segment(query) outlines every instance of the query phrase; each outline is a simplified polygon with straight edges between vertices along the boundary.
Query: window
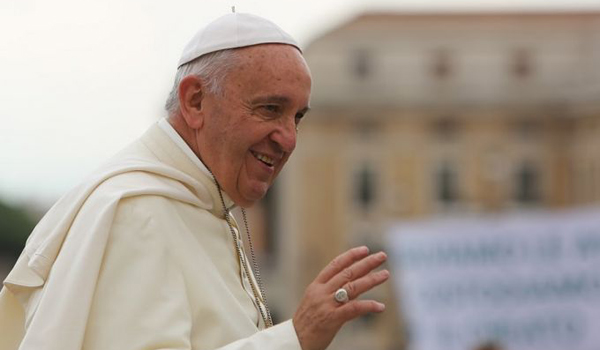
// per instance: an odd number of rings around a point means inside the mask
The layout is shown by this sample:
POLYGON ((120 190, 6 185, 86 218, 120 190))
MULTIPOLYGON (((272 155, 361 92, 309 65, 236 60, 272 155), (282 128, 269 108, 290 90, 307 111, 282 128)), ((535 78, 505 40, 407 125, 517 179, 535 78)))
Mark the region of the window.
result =
POLYGON ((376 137, 379 131, 380 127, 379 123, 375 118, 363 117, 355 123, 355 132, 359 140, 371 140, 376 137))
POLYGON ((371 168, 367 165, 363 165, 359 170, 356 175, 355 184, 355 198, 357 202, 363 210, 367 210, 371 208, 375 198, 375 188, 376 182, 375 175, 371 168))
POLYGON ((278 187, 276 182, 266 194, 263 201, 265 209, 265 243, 264 241, 265 248, 265 252, 269 258, 275 260, 277 252, 277 219, 281 214, 279 210, 279 206, 277 201, 278 197, 278 187))
POLYGON ((518 78, 526 78, 531 76, 533 70, 532 63, 531 54, 529 50, 525 49, 519 49, 515 51, 512 64, 512 74, 518 78))
POLYGON ((457 176, 455 171, 452 166, 448 163, 443 163, 439 169, 436 175, 437 198, 441 203, 446 204, 450 204, 455 203, 458 199, 458 195, 457 176))
POLYGON ((526 162, 521 165, 516 174, 516 200, 521 203, 526 204, 535 204, 540 200, 539 185, 539 174, 537 169, 530 163, 526 162))
POLYGON ((365 49, 359 49, 354 52, 353 57, 352 67, 354 76, 359 79, 365 79, 369 77, 372 73, 372 69, 371 54, 365 49))
POLYGON ((445 49, 438 49, 434 54, 432 72, 435 77, 439 79, 444 79, 449 77, 452 73, 451 60, 450 53, 445 49))
POLYGON ((538 120, 533 119, 529 118, 524 118, 516 121, 515 124, 516 133, 520 139, 524 140, 528 140, 537 137, 541 133, 542 129, 542 123, 538 120))
POLYGON ((455 139, 459 131, 460 127, 459 123, 456 118, 450 117, 444 117, 434 121, 433 127, 435 136, 439 139, 445 141, 455 139))

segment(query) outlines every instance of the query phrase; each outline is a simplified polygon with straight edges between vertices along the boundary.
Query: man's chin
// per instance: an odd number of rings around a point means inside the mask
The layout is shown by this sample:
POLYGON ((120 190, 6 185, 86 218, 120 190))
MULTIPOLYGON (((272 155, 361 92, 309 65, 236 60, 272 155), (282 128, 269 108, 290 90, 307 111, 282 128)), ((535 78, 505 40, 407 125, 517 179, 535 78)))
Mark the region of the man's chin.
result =
POLYGON ((244 203, 237 204, 242 207, 249 207, 261 199, 265 196, 270 186, 270 184, 266 182, 260 182, 256 181, 258 182, 254 182, 243 191, 241 191, 242 199, 243 200, 239 201, 244 203))

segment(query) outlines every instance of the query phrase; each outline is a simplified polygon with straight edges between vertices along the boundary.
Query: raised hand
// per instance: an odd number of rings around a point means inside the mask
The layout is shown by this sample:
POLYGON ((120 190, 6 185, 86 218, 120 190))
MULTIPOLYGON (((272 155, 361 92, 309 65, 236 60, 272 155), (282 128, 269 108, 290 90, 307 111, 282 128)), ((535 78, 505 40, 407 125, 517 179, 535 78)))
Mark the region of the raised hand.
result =
POLYGON ((308 286, 298 309, 293 318, 293 323, 303 350, 323 350, 328 346, 344 323, 365 314, 372 312, 381 312, 386 308, 383 304, 373 300, 361 300, 355 299, 363 293, 384 282, 389 278, 388 270, 372 271, 386 261, 387 257, 385 253, 381 252, 369 255, 368 247, 360 247, 351 249, 337 257, 322 270, 314 281, 308 286), (333 295, 341 288, 346 289, 348 296, 348 302, 338 302, 333 295))

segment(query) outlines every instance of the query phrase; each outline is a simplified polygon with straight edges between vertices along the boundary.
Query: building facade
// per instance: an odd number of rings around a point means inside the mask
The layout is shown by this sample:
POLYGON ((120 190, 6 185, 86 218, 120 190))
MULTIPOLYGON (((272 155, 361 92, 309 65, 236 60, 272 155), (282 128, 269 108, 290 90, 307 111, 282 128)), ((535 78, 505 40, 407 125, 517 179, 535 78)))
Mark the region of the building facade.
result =
MULTIPOLYGON (((328 261, 351 246, 366 244, 374 250, 385 249, 384 235, 389 224, 397 221, 431 216, 573 207, 600 203, 600 13, 456 13, 452 14, 365 14, 324 34, 307 47, 305 56, 313 74, 312 110, 300 127, 298 147, 267 202, 272 214, 267 221, 267 232, 278 232, 274 239, 270 233, 263 243, 279 255, 271 256, 270 294, 274 295, 272 303, 281 315, 290 317, 305 287, 328 261)), ((372 292, 371 296, 388 302, 388 312, 376 317, 366 317, 349 325, 330 348, 335 349, 401 349, 406 340, 396 302, 392 296, 391 285, 372 292)))

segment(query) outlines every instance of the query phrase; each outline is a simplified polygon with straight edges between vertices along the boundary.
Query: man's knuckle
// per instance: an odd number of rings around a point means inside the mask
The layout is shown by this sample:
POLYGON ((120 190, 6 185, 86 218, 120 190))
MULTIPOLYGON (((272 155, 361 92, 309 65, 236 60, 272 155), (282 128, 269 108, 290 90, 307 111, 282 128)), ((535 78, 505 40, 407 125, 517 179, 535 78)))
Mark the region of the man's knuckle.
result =
POLYGON ((337 269, 340 265, 340 263, 339 258, 336 258, 334 259, 330 262, 330 266, 335 269, 337 269))
POLYGON ((342 276, 347 280, 352 280, 354 276, 354 272, 349 268, 347 268, 342 271, 342 276))
POLYGON ((355 283, 348 283, 345 288, 350 295, 354 296, 356 292, 356 287, 355 283))

